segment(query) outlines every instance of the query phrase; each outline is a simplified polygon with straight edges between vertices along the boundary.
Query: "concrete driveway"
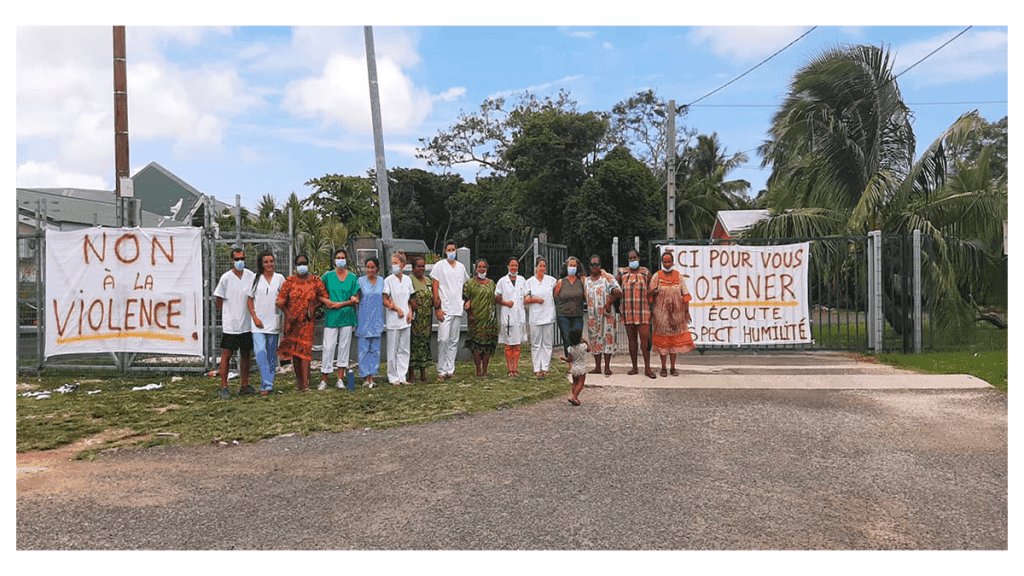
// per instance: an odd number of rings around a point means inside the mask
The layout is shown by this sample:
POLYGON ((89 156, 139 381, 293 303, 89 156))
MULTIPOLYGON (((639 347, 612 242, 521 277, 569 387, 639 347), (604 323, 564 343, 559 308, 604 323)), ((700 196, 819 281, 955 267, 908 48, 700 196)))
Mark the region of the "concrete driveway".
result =
POLYGON ((60 475, 47 470, 18 472, 17 549, 46 549, 692 550, 1007 549, 1007 397, 975 378, 913 375, 832 353, 742 355, 715 353, 682 357, 679 376, 654 380, 625 374, 624 357, 616 357, 614 376, 590 376, 579 408, 559 398, 534 405, 396 429, 282 437, 242 446, 163 447, 113 453, 96 461, 64 463, 60 475))

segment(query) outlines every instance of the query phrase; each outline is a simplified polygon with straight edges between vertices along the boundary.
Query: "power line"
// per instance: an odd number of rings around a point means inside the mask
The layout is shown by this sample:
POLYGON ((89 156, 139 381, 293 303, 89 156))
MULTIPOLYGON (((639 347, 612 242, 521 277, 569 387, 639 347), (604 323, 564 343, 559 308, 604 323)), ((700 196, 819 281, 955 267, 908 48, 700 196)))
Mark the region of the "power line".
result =
POLYGON ((697 102, 706 98, 730 85, 770 60, 803 38, 811 32, 815 30, 818 26, 815 26, 810 29, 794 40, 756 65, 739 76, 709 93, 684 106, 687 107, 691 106, 697 102))
POLYGON ((958 38, 973 27, 969 26, 944 43, 940 46, 895 76, 894 79, 898 78, 943 48, 958 38))

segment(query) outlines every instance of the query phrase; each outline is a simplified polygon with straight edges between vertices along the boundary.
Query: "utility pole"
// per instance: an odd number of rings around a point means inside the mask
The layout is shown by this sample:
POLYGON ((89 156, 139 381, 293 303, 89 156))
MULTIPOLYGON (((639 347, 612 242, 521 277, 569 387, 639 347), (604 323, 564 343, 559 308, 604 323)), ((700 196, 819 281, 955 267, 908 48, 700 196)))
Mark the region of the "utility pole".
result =
POLYGON ((114 83, 115 175, 115 185, 117 221, 118 226, 133 226, 138 224, 134 222, 133 191, 122 190, 122 179, 130 178, 129 167, 129 146, 127 100, 126 55, 125 26, 113 26, 113 61, 114 83))
POLYGON ((364 30, 372 120, 376 161, 376 175, 378 187, 382 240, 385 254, 382 260, 389 263, 394 251, 394 242, 392 228, 387 174, 384 148, 376 66, 372 30, 372 26, 365 26, 364 30))
POLYGON ((674 100, 669 101, 667 120, 667 160, 668 164, 667 187, 667 239, 675 239, 676 229, 675 201, 676 195, 675 172, 675 121, 676 109, 674 100))

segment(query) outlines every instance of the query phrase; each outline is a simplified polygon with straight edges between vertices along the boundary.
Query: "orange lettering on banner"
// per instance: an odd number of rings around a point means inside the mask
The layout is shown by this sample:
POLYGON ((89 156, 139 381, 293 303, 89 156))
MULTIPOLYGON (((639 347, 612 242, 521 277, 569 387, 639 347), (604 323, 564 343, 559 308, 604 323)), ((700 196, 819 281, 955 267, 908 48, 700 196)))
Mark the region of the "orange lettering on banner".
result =
POLYGON ((95 246, 92 241, 88 236, 84 236, 83 248, 84 263, 89 264, 89 247, 101 262, 105 261, 106 252, 106 235, 105 231, 102 235, 102 251, 97 251, 95 246))
POLYGON ((158 238, 154 237, 151 244, 151 264, 155 266, 156 264, 156 249, 159 247, 165 258, 169 263, 174 263, 174 236, 169 236, 170 244, 170 255, 160 243, 158 238))
POLYGON ((115 254, 120 262, 127 264, 134 263, 140 257, 140 248, 138 239, 135 234, 124 234, 115 243, 114 248, 115 254), (121 243, 127 240, 131 240, 134 244, 135 252, 134 256, 130 260, 121 254, 121 243))

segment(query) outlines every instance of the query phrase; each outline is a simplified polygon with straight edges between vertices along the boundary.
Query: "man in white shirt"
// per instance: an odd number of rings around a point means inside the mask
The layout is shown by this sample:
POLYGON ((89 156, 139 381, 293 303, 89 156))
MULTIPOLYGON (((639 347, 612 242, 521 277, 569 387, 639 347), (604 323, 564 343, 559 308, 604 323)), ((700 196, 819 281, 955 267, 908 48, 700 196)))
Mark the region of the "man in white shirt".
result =
POLYGON ((236 349, 240 352, 241 387, 238 394, 256 394, 255 390, 249 385, 250 357, 253 346, 250 318, 248 307, 248 297, 256 277, 254 272, 245 268, 245 256, 243 248, 235 248, 232 252, 233 268, 222 275, 214 292, 217 306, 222 314, 222 333, 221 344, 222 352, 220 366, 221 387, 220 398, 229 398, 227 383, 228 369, 231 356, 236 349))
POLYGON ((445 259, 434 264, 429 277, 435 280, 433 284, 433 303, 438 321, 438 351, 437 368, 439 381, 454 377, 455 362, 461 330, 461 318, 465 305, 462 298, 463 288, 469 277, 465 266, 456 260, 457 247, 453 239, 445 242, 445 259))

